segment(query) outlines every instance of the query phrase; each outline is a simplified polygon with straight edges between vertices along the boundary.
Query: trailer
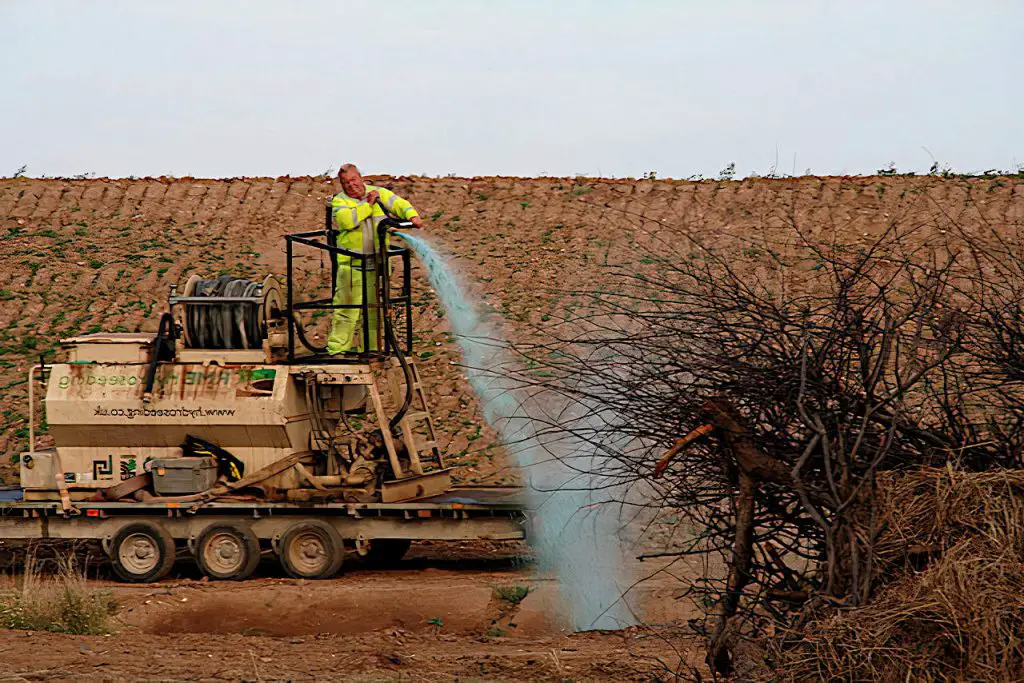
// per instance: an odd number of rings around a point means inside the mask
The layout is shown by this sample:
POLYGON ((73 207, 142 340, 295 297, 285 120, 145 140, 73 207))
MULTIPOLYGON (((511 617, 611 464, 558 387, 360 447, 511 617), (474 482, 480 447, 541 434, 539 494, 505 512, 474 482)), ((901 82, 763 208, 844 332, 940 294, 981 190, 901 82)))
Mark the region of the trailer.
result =
POLYGON ((22 501, 20 488, 0 491, 0 539, 25 542, 39 540, 92 541, 100 543, 118 580, 144 584, 165 578, 181 555, 192 557, 203 573, 212 579, 241 580, 251 576, 263 555, 272 554, 278 557, 285 572, 294 578, 323 579, 337 575, 347 554, 356 555, 372 566, 394 566, 416 540, 449 541, 479 540, 510 541, 525 539, 527 521, 517 488, 507 487, 454 487, 442 495, 401 503, 336 503, 308 504, 260 501, 214 502, 187 505, 173 502, 89 502, 76 504, 72 515, 65 512, 57 502, 22 501))
POLYGON ((21 455, 20 487, 0 492, 0 540, 28 541, 35 539, 87 540, 101 543, 118 578, 130 582, 152 582, 166 576, 179 556, 188 553, 210 579, 244 579, 251 575, 264 554, 275 553, 288 575, 317 580, 337 574, 348 551, 379 564, 398 561, 414 540, 514 540, 526 537, 527 517, 518 488, 453 486, 413 353, 410 252, 388 244, 388 231, 409 226, 386 218, 363 228, 376 231, 372 252, 339 249, 328 205, 324 229, 286 236, 285 284, 272 275, 259 282, 224 275, 207 281, 195 274, 179 288, 173 285, 156 334, 96 333, 62 340, 64 362, 35 365, 29 372, 29 450, 21 455), (295 285, 297 250, 316 250, 332 259, 331 292, 325 297, 300 302, 295 285), (352 353, 332 354, 312 341, 310 312, 334 317, 341 311, 358 319, 352 353), (337 256, 361 271, 362 295, 355 303, 334 297, 339 275, 337 256), (45 411, 53 447, 37 447, 36 426, 39 410, 45 411))

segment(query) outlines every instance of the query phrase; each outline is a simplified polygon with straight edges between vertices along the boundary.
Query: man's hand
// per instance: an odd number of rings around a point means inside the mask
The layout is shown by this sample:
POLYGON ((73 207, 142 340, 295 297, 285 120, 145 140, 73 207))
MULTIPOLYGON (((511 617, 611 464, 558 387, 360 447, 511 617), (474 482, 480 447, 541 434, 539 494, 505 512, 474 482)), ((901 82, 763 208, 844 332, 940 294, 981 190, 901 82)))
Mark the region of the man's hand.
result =
POLYGON ((415 228, 419 229, 423 229, 423 222, 421 218, 417 215, 410 218, 409 221, 415 228))
POLYGON ((379 200, 379 193, 376 189, 368 193, 366 197, 366 201, 372 205, 376 204, 379 200))

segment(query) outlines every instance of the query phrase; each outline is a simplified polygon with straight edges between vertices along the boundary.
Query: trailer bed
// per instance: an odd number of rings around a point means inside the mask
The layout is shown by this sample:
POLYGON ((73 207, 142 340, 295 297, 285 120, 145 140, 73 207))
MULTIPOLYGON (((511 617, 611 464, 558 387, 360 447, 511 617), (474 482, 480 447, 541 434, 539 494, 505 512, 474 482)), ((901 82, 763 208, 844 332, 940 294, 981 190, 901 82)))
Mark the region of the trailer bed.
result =
POLYGON ((191 546, 207 527, 215 524, 244 523, 260 541, 274 545, 295 522, 317 520, 330 524, 346 542, 375 539, 432 540, 519 540, 527 536, 528 517, 522 498, 522 490, 509 487, 456 487, 439 496, 396 503, 355 502, 315 503, 272 502, 259 500, 209 502, 200 504, 165 502, 76 502, 71 512, 65 512, 59 501, 23 501, 19 489, 0 490, 0 541, 44 539, 99 540, 107 546, 124 526, 141 521, 157 522, 177 543, 191 546))

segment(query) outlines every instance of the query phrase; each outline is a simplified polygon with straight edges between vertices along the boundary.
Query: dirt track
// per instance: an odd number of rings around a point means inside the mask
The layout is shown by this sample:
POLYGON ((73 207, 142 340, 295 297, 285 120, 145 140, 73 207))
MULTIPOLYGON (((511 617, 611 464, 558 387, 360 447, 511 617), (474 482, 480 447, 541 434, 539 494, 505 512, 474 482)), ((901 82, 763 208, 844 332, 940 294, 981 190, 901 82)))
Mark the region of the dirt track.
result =
MULTIPOLYGON (((534 576, 530 567, 523 565, 516 547, 480 548, 467 543, 450 551, 430 544, 416 546, 410 558, 392 571, 369 570, 353 564, 339 579, 307 583, 277 576, 271 564, 260 569, 263 577, 240 583, 211 583, 190 578, 187 567, 180 578, 138 587, 96 580, 92 585, 109 591, 119 606, 113 636, 86 636, 0 631, 0 675, 25 680, 408 680, 412 681, 491 680, 649 680, 679 666, 680 655, 690 659, 697 656, 680 630, 636 628, 621 632, 572 634, 553 621, 546 606, 558 598, 555 582, 534 576), (496 597, 495 586, 528 585, 531 591, 518 606, 496 597)), ((651 605, 651 613, 663 619, 676 609, 671 586, 663 581, 646 588, 642 599, 651 605)))

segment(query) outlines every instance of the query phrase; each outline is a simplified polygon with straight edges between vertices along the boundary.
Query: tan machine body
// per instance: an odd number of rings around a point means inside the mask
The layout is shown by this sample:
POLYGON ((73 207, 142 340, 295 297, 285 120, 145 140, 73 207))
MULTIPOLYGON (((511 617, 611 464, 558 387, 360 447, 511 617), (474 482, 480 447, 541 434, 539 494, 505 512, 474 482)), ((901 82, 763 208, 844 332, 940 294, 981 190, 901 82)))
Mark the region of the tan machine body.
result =
POLYGON ((55 448, 37 452, 33 444, 22 460, 21 481, 27 500, 59 500, 65 492, 73 500, 86 500, 151 471, 154 463, 183 456, 182 445, 190 435, 215 444, 242 462, 246 473, 265 471, 289 457, 297 462, 254 483, 266 499, 302 500, 321 499, 392 502, 435 495, 450 488, 450 476, 441 459, 426 401, 414 370, 417 403, 406 415, 393 435, 386 415, 395 408, 404 374, 393 357, 340 364, 283 363, 278 347, 283 335, 272 323, 260 349, 189 349, 187 339, 179 339, 174 362, 157 363, 151 395, 144 392, 154 350, 154 336, 141 334, 91 334, 62 341, 68 362, 46 366, 45 409, 55 448), (346 419, 342 411, 358 411, 361 415, 346 419), (367 436, 376 434, 376 449, 367 436))

